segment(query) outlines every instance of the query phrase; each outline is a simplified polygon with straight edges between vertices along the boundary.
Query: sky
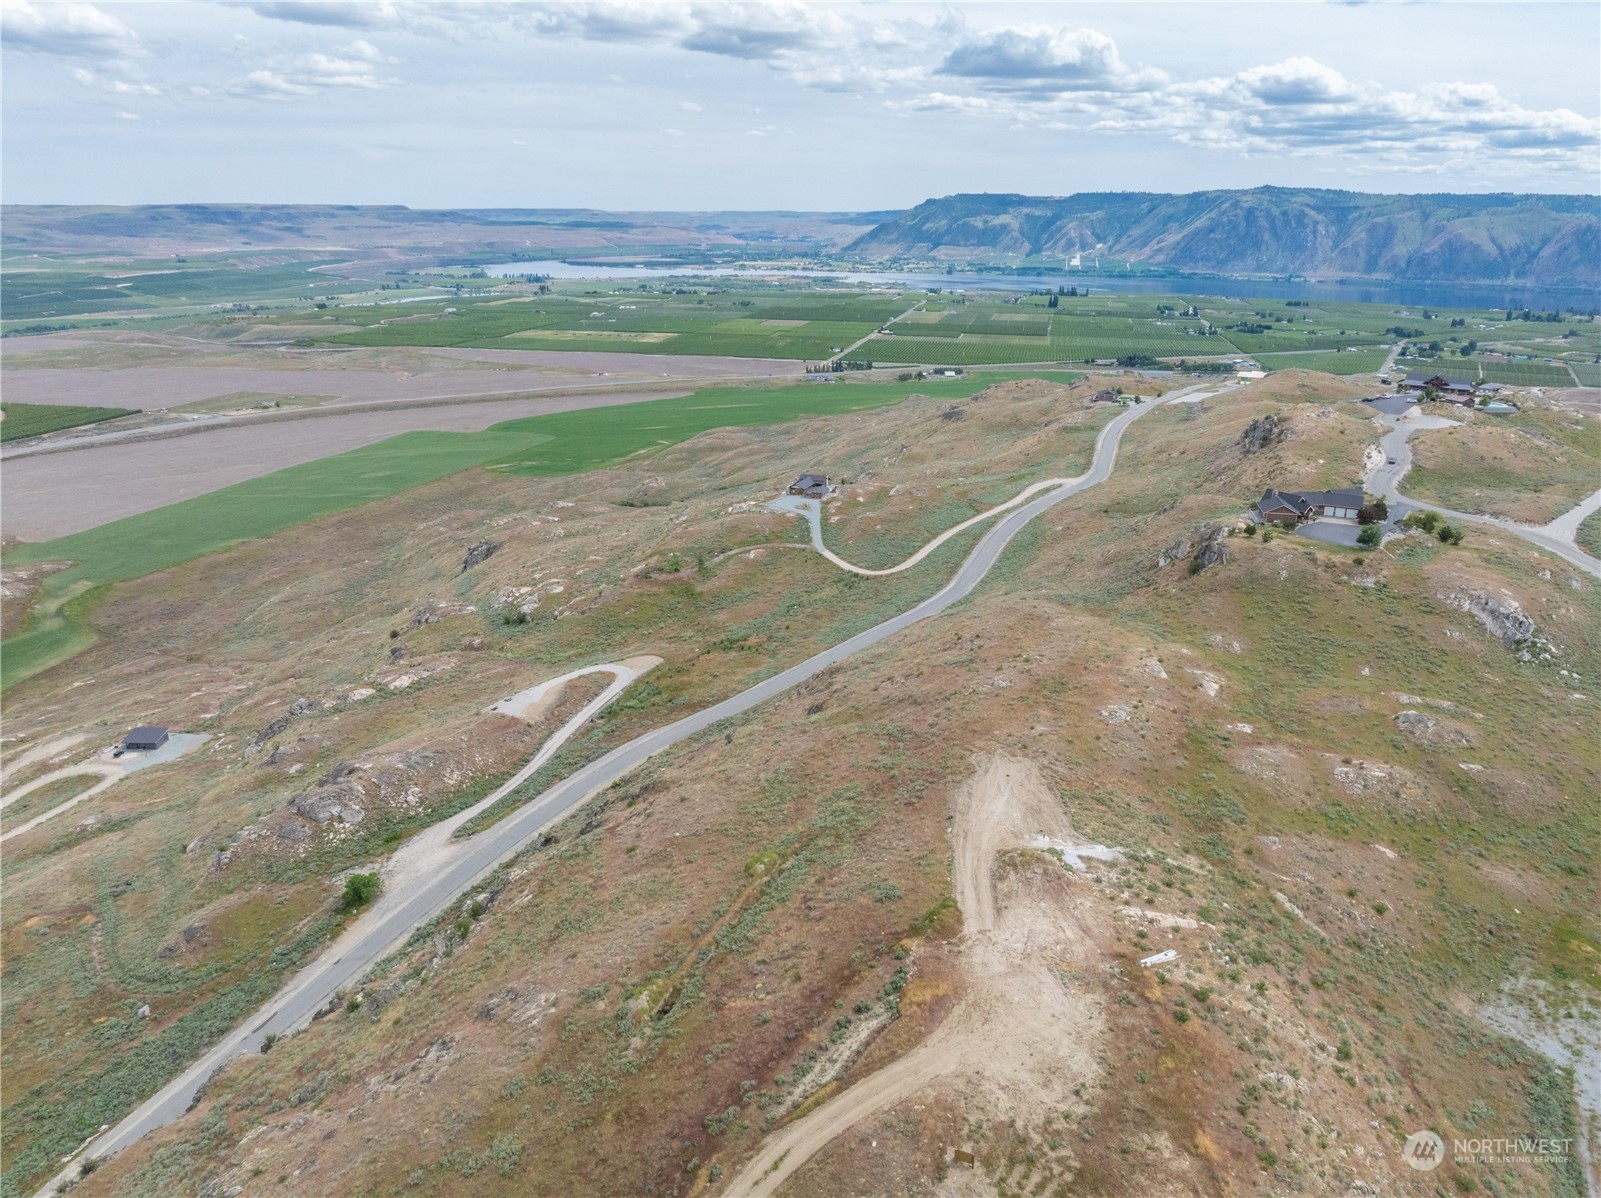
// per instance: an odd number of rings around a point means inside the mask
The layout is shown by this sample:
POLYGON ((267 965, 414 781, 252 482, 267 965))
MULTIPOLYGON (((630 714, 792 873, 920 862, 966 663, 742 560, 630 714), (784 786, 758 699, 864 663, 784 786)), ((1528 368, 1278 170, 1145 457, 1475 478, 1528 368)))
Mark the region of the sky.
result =
POLYGON ((127 4, 0 0, 0 198, 9 203, 295 202, 455 207, 589 207, 619 210, 881 210, 957 192, 1189 191, 1270 184, 1387 192, 1601 192, 1601 4, 1575 3, 692 4, 275 0, 127 4))

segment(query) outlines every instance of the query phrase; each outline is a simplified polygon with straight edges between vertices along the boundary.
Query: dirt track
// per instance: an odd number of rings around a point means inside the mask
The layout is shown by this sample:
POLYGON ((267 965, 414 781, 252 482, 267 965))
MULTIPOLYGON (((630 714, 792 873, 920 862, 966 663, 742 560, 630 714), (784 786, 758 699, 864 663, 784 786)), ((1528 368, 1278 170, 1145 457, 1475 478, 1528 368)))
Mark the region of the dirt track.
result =
POLYGON ((963 970, 967 978, 967 993, 939 1027, 906 1056, 860 1081, 770 1139, 722 1192, 739 1197, 771 1195, 817 1152, 854 1125, 924 1091, 938 1079, 958 1079, 965 1101, 1030 1125, 1071 1104, 1071 1090, 1096 1075, 1095 1048, 1105 1024, 1096 997, 1065 985, 1059 970, 1088 962, 1090 950, 1077 924, 1076 903, 1064 899, 1056 865, 1019 869, 997 887, 994 870, 997 855, 1041 835, 1070 842, 1074 838, 1069 817, 1032 762, 1012 757, 978 755, 973 776, 959 790, 955 799, 953 890, 964 917, 963 970))

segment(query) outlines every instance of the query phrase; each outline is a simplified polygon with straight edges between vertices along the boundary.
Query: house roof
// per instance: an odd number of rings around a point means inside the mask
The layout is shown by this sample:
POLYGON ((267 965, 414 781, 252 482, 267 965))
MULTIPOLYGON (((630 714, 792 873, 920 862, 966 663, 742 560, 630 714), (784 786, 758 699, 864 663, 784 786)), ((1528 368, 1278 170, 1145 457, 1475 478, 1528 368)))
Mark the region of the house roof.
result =
POLYGON ((160 740, 168 736, 168 728, 156 726, 139 726, 129 731, 123 738, 124 742, 133 742, 142 743, 160 740))
POLYGON ((1303 492, 1282 491, 1275 488, 1268 488, 1255 506, 1262 512, 1282 507, 1292 509, 1303 516, 1317 506, 1349 508, 1360 508, 1364 503, 1365 497, 1363 491, 1357 488, 1348 488, 1329 491, 1303 492))
POLYGON ((827 476, 815 473, 806 473, 799 476, 793 485, 798 486, 822 486, 827 485, 827 476))
POLYGON ((1451 388, 1472 389, 1477 386, 1477 381, 1460 376, 1449 376, 1437 373, 1421 374, 1408 372, 1404 383, 1410 385, 1425 386, 1430 382, 1436 380, 1451 388))
POLYGON ((1302 493, 1302 496, 1310 506, 1323 505, 1337 507, 1362 507, 1365 498, 1362 490, 1354 488, 1347 488, 1328 491, 1302 493))
POLYGON ((1256 505, 1262 511, 1285 507, 1303 515, 1311 506, 1300 494, 1292 492, 1282 492, 1274 488, 1268 488, 1256 505))

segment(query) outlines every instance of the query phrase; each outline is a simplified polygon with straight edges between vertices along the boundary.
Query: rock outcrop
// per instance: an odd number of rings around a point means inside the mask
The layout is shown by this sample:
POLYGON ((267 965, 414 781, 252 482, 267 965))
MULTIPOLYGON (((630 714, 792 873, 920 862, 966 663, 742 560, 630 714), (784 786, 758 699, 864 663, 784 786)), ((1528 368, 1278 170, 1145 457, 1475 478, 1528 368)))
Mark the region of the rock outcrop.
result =
POLYGON ((501 548, 501 543, 485 539, 478 542, 469 547, 464 557, 461 572, 463 573, 486 560, 501 548))
POLYGON ((1270 415, 1252 419, 1242 431, 1239 441, 1243 453, 1249 455, 1260 451, 1283 440, 1288 427, 1275 415, 1270 415))
POLYGON ((1536 634, 1535 624, 1516 601, 1509 598, 1497 598, 1484 593, 1459 588, 1453 592, 1440 596, 1445 602, 1472 615, 1485 630, 1496 637, 1522 661, 1550 661, 1558 654, 1557 646, 1536 634))
POLYGON ((441 601, 430 601, 415 611, 408 623, 408 629, 415 629, 422 626, 436 623, 448 616, 473 614, 477 609, 471 604, 441 601))
POLYGON ((1192 576, 1227 560, 1226 542, 1229 530, 1224 526, 1210 523, 1202 523, 1158 553, 1157 568, 1163 568, 1185 558, 1189 558, 1189 572, 1192 576))
POLYGON ((363 796, 360 785, 343 783, 332 786, 321 786, 297 796, 289 802, 288 808, 298 814, 322 825, 336 818, 345 823, 359 823, 366 813, 355 802, 363 796))

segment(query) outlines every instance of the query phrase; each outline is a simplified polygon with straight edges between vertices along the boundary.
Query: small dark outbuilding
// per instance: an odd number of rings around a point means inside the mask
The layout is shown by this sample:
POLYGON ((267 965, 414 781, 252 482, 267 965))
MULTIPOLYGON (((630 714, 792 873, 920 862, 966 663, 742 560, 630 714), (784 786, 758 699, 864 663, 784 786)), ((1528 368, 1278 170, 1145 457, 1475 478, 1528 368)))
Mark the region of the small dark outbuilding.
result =
POLYGON ((124 750, 155 750, 163 746, 169 739, 169 732, 167 728, 154 726, 141 726, 133 729, 123 738, 121 746, 124 750))

